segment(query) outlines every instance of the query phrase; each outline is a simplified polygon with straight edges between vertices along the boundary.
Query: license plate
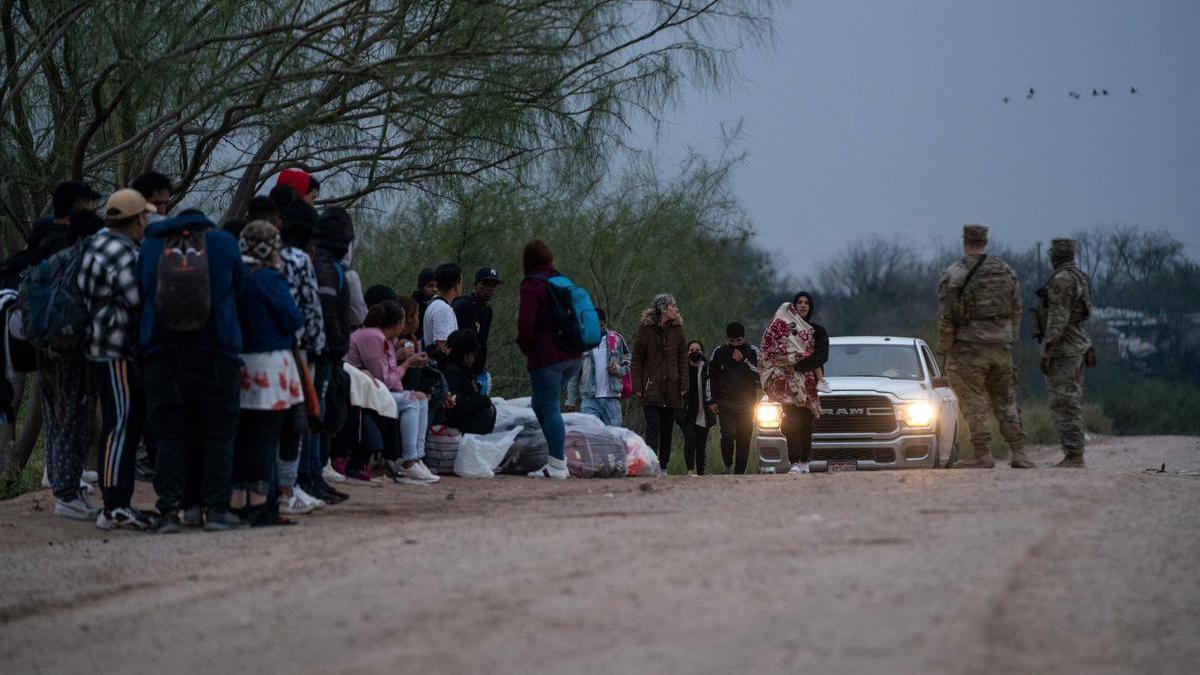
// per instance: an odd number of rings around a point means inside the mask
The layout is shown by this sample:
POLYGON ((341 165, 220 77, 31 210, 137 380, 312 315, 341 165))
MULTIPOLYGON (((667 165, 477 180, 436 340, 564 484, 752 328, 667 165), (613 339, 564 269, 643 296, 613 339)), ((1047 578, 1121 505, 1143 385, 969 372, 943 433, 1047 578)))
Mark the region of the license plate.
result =
POLYGON ((828 464, 828 472, 832 473, 845 472, 853 472, 857 470, 857 463, 854 461, 830 461, 828 464))

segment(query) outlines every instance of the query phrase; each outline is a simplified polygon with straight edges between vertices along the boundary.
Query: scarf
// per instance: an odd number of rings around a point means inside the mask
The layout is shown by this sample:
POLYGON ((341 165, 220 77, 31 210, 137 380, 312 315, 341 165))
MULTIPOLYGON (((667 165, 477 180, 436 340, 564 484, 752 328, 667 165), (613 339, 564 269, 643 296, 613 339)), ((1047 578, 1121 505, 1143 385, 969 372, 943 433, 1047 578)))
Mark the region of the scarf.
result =
POLYGON ((252 221, 242 230, 239 241, 239 248, 245 259, 259 266, 282 270, 282 262, 279 255, 281 240, 278 230, 272 225, 263 221, 252 221))
POLYGON ((759 368, 764 393, 772 400, 782 404, 808 408, 816 418, 820 415, 820 404, 816 389, 816 378, 812 372, 796 372, 793 365, 811 355, 814 349, 814 330, 796 311, 792 303, 783 303, 778 309, 763 335, 760 350, 761 354, 759 368))

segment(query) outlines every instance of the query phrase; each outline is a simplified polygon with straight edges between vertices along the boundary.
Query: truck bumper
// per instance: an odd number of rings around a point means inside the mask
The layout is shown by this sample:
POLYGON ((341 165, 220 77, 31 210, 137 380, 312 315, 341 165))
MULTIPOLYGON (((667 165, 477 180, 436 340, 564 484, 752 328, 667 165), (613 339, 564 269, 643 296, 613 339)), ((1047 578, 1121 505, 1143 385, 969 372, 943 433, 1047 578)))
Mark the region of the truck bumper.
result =
MULTIPOLYGON (((939 456, 936 435, 931 434, 903 435, 889 440, 849 439, 826 439, 814 435, 813 444, 813 454, 810 469, 814 471, 825 471, 830 460, 839 461, 855 461, 858 470, 886 469, 935 468, 935 458, 939 456)), ((789 467, 786 439, 781 435, 759 434, 756 439, 759 473, 785 473, 789 467)))

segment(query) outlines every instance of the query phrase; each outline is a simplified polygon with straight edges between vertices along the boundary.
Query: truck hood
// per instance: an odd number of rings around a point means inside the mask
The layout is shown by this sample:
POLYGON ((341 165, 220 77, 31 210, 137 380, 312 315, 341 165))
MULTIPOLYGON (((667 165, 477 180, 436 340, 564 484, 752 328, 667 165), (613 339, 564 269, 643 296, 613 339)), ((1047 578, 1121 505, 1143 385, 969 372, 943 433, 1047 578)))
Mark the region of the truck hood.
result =
POLYGON ((924 381, 916 380, 903 380, 880 377, 828 377, 827 381, 834 395, 839 393, 858 392, 876 392, 893 395, 901 399, 917 400, 927 398, 931 390, 924 381))

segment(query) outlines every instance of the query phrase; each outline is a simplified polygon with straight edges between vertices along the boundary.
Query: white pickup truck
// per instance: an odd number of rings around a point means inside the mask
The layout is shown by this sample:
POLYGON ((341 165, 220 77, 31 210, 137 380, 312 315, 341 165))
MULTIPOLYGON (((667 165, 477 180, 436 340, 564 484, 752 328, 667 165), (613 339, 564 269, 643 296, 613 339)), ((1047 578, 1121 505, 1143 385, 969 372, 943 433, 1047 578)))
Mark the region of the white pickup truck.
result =
MULTIPOLYGON (((926 343, 921 339, 898 337, 832 337, 824 375, 832 391, 820 395, 822 413, 815 424, 811 470, 845 471, 892 468, 939 468, 956 459, 958 401, 926 343)), ((786 440, 780 430, 782 406, 763 397, 756 410, 756 448, 760 473, 786 472, 789 466, 786 440)))

